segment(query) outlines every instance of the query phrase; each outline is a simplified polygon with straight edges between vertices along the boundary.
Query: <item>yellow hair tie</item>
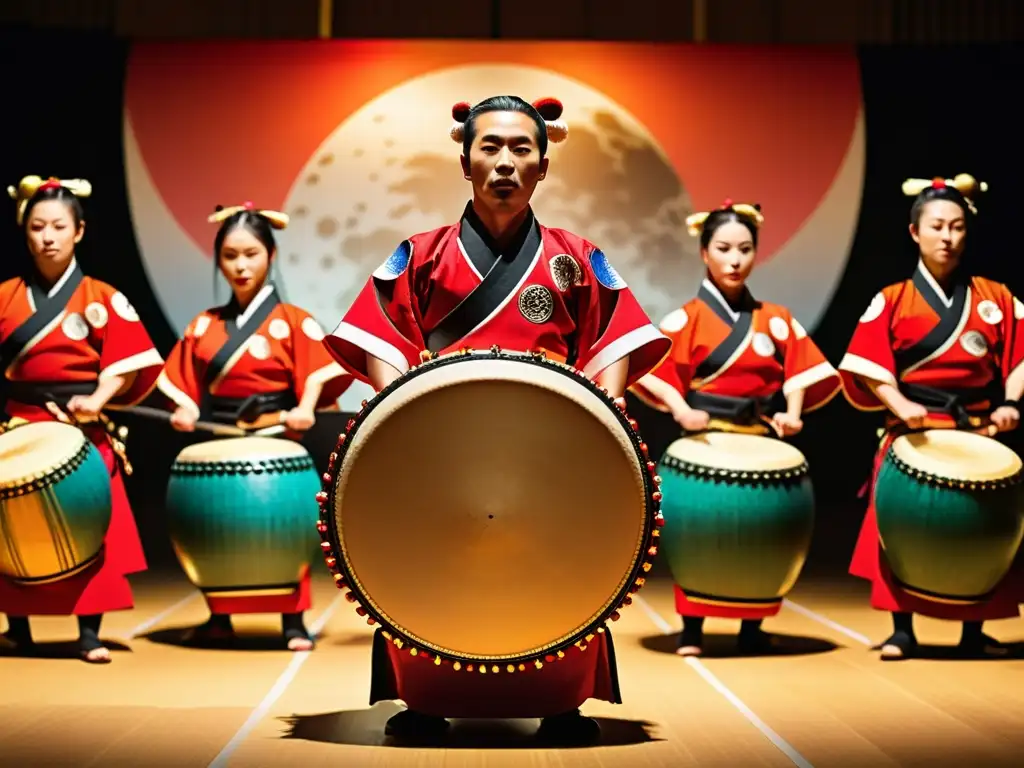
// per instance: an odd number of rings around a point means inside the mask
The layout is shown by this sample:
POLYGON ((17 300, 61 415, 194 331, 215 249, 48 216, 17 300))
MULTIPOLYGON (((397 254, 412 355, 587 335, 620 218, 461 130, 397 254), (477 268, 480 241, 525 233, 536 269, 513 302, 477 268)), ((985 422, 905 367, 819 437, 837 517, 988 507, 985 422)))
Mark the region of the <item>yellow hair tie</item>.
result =
MULTIPOLYGON (((752 219, 756 228, 760 228, 764 221, 764 217, 757 205, 742 203, 736 204, 727 199, 717 211, 731 211, 752 219)), ((717 210, 693 213, 685 221, 688 232, 691 236, 697 237, 701 235, 707 218, 717 210)))
POLYGON ((289 216, 282 212, 272 210, 255 208, 251 202, 247 202, 243 204, 220 209, 207 218, 209 223, 219 223, 242 211, 247 211, 262 216, 267 219, 274 229, 282 230, 286 228, 290 220, 289 216))
POLYGON ((915 197, 929 188, 941 189, 948 187, 955 189, 964 197, 971 212, 975 214, 977 213, 973 200, 977 194, 988 191, 988 184, 977 180, 969 174, 962 173, 951 179, 945 179, 938 177, 929 180, 916 178, 907 179, 903 182, 902 189, 905 196, 915 197))
POLYGON ((92 190, 91 183, 83 179, 59 179, 55 177, 50 177, 45 180, 36 175, 29 175, 22 178, 17 187, 7 186, 8 195, 17 203, 16 220, 19 227, 23 222, 24 214, 29 200, 41 189, 52 187, 63 187, 77 197, 82 198, 90 197, 92 190))

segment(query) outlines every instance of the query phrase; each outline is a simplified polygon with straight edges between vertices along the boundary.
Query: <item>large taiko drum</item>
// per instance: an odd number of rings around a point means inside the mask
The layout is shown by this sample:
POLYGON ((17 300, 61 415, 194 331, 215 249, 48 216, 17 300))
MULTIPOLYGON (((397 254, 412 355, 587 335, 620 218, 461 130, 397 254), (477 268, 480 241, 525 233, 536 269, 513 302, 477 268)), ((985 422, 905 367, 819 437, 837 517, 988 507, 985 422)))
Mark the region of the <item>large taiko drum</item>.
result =
POLYGON ((674 578, 690 601, 729 606, 769 606, 780 603, 796 582, 806 560, 813 532, 815 501, 806 461, 800 450, 780 440, 759 435, 722 432, 706 432, 678 439, 669 446, 658 467, 663 480, 665 526, 661 542, 674 578))
POLYGON ((491 350, 444 355, 415 367, 367 403, 342 435, 321 495, 323 548, 334 577, 370 624, 379 623, 395 646, 453 668, 505 674, 543 666, 586 647, 641 587, 660 540, 657 481, 623 399, 614 401, 579 371, 541 356, 491 350))
POLYGON ((172 465, 166 499, 170 537, 181 566, 192 583, 209 596, 290 593, 295 589, 316 550, 316 537, 312 530, 317 518, 316 495, 320 480, 311 457, 301 444, 285 439, 262 437, 244 437, 206 441, 191 445, 180 452, 172 465))
POLYGON ((893 441, 879 470, 874 497, 880 540, 893 575, 902 586, 924 598, 945 602, 969 604, 984 600, 1008 572, 1024 535, 1024 490, 1021 459, 1012 450, 993 439, 976 433, 937 429, 902 435, 893 441))
POLYGON ((100 453, 80 429, 60 422, 49 421, 23 424, 0 435, 0 575, 22 583, 46 583, 71 576, 89 566, 101 552, 111 519, 112 501, 109 471, 100 453))

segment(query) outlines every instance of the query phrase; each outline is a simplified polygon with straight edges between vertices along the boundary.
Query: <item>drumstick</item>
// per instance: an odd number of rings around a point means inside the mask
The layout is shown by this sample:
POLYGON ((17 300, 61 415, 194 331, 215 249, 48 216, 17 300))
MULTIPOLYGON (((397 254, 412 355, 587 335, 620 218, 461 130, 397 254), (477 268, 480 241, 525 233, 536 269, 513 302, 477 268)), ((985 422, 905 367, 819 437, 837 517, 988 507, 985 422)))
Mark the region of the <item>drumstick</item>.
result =
MULTIPOLYGON (((162 409, 144 406, 126 406, 110 410, 116 413, 127 413, 148 418, 169 422, 173 414, 162 409)), ((195 421, 194 429, 223 435, 242 436, 249 435, 248 431, 237 426, 204 421, 195 421)))

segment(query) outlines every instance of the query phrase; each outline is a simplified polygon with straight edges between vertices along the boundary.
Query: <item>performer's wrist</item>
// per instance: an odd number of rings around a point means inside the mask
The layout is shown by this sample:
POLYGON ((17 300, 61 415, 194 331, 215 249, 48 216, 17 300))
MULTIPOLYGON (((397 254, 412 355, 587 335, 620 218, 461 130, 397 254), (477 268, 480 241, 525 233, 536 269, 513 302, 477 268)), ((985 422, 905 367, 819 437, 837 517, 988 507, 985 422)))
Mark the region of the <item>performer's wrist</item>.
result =
POLYGON ((1019 399, 1012 399, 1008 398, 1001 402, 998 407, 1010 407, 1016 409, 1020 414, 1021 408, 1019 399))

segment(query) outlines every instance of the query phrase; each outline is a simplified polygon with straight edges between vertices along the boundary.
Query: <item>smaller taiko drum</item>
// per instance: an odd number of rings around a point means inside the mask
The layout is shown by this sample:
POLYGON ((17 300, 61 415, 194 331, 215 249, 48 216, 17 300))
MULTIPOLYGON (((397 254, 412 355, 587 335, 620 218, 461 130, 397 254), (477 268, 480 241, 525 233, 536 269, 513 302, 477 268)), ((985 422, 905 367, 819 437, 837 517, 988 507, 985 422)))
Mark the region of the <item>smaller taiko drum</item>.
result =
POLYGON ((0 574, 19 583, 34 584, 52 582, 74 575, 89 566, 102 551, 112 512, 110 473, 99 451, 77 427, 54 421, 25 423, 0 434, 0 574))
POLYGON ((934 429, 897 436, 886 453, 876 481, 874 499, 880 540, 890 569, 901 586, 923 598, 939 602, 969 604, 984 601, 1008 573, 1024 535, 1024 488, 1021 460, 1015 452, 991 437, 963 431, 934 429))
POLYGON ((316 496, 320 480, 310 455, 300 443, 278 438, 250 436, 200 442, 185 448, 176 458, 171 469, 166 498, 170 539, 181 565, 189 579, 208 596, 229 597, 234 595, 290 593, 296 589, 317 547, 313 527, 317 518, 316 496))

